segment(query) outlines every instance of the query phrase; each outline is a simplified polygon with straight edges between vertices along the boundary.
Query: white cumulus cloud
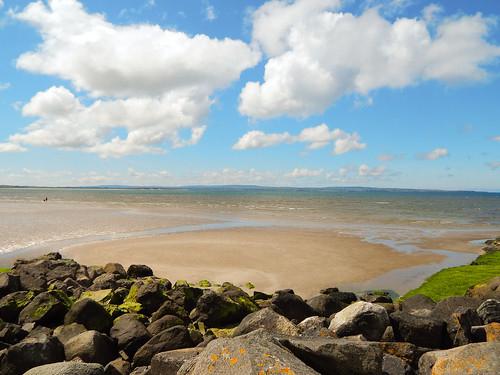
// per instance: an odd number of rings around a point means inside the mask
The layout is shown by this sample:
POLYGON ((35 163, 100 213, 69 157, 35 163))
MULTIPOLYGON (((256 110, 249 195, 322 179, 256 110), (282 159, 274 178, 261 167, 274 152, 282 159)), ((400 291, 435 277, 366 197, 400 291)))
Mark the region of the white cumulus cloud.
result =
POLYGON ((294 170, 284 176, 287 177, 295 178, 308 177, 317 177, 322 175, 324 170, 320 169, 315 169, 299 168, 295 168, 294 170))
POLYGON ((333 145, 333 153, 337 155, 356 150, 361 150, 366 148, 366 144, 361 142, 359 134, 355 133, 348 133, 340 129, 336 129, 330 130, 326 124, 321 124, 317 126, 303 129, 298 135, 292 135, 287 132, 279 133, 265 133, 261 131, 251 131, 242 136, 232 148, 236 150, 242 150, 269 147, 285 143, 305 143, 308 149, 313 150, 325 147, 331 144, 333 145))
POLYGON ((496 136, 491 139, 494 141, 500 142, 500 135, 498 136, 496 136))
POLYGON ((383 175, 385 171, 386 170, 384 166, 380 166, 371 168, 367 165, 363 164, 359 166, 358 171, 358 175, 364 177, 369 176, 373 177, 377 177, 383 175))
POLYGON ((255 65, 260 60, 260 54, 241 41, 229 39, 214 39, 202 34, 191 36, 181 32, 150 24, 114 25, 101 14, 89 14, 77 0, 50 0, 47 5, 40 1, 32 3, 14 17, 34 26, 43 38, 36 50, 24 53, 17 60, 16 67, 35 73, 51 75, 70 81, 77 93, 87 93, 93 102, 86 104, 65 87, 53 87, 35 95, 23 109, 23 115, 38 117, 24 132, 10 136, 10 142, 62 148, 79 148, 105 157, 147 152, 160 152, 166 143, 175 148, 194 144, 199 141, 205 129, 203 122, 209 111, 215 90, 224 88, 237 79, 242 71, 255 65))
POLYGON ((23 152, 27 151, 26 148, 14 143, 6 142, 8 143, 0 143, 0 153, 23 152))
POLYGON ((367 10, 359 16, 335 11, 337 1, 302 0, 292 1, 272 0, 259 7, 253 14, 253 42, 261 47, 268 57, 262 82, 248 82, 241 92, 239 109, 242 114, 254 118, 269 118, 283 115, 303 117, 322 112, 343 95, 349 94, 366 95, 379 88, 403 88, 427 80, 435 80, 448 83, 483 80, 487 75, 485 65, 494 62, 500 55, 500 47, 487 41, 491 21, 480 14, 455 16, 440 20, 431 33, 429 23, 423 18, 399 18, 394 21, 388 21, 374 8, 367 10))
POLYGON ((426 160, 435 160, 448 156, 449 154, 448 150, 445 148, 437 148, 427 153, 421 154, 420 157, 426 160))

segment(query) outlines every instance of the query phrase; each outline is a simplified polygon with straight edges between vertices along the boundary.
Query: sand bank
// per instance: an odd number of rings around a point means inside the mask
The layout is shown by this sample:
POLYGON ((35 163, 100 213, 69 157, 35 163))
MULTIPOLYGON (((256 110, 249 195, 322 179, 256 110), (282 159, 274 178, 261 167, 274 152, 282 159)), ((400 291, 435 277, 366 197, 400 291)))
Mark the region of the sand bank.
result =
POLYGON ((172 234, 152 237, 110 241, 94 244, 81 245, 65 250, 64 254, 84 264, 104 264, 108 262, 120 262, 125 266, 132 264, 149 264, 158 276, 166 277, 173 281, 180 279, 186 279, 191 282, 207 279, 213 282, 230 281, 237 284, 243 284, 250 281, 260 290, 270 292, 282 288, 294 288, 297 293, 306 297, 318 292, 322 288, 353 282, 368 280, 391 270, 423 264, 434 263, 443 260, 443 256, 431 253, 402 254, 384 245, 365 243, 361 238, 340 234, 335 231, 279 228, 241 228, 235 229, 204 231, 172 234))

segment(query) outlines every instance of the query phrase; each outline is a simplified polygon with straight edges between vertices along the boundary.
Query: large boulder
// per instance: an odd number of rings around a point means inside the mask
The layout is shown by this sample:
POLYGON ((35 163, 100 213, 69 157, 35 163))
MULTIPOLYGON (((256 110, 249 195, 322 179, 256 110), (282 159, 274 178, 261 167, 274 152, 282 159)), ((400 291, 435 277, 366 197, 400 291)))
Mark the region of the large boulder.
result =
POLYGON ((192 313, 190 318, 204 323, 207 327, 219 327, 239 322, 248 314, 258 310, 258 307, 252 302, 248 296, 244 297, 233 297, 210 290, 205 290, 197 302, 196 308, 192 313))
POLYGON ((146 328, 146 327, 138 318, 136 314, 126 314, 119 317, 115 320, 110 332, 110 336, 116 341, 119 350, 123 350, 129 357, 133 357, 136 351, 150 339, 151 335, 146 328))
POLYGON ((4 297, 5 295, 19 291, 21 287, 20 282, 20 280, 19 276, 8 273, 0 273, 0 298, 4 297))
POLYGON ((179 301, 179 299, 173 298, 169 295, 167 295, 167 299, 165 301, 156 312, 152 314, 151 320, 154 322, 167 315, 171 315, 176 316, 183 320, 188 323, 189 319, 188 313, 183 303, 184 299, 182 297, 182 301, 179 301))
POLYGON ((398 340, 408 342, 419 346, 433 348, 442 348, 445 340, 445 326, 443 321, 425 317, 423 316, 412 315, 403 311, 398 311, 391 314, 390 318, 392 323, 395 338, 398 340))
POLYGON ((65 356, 68 361, 79 358, 85 362, 94 363, 98 363, 102 365, 105 365, 117 357, 117 352, 113 340, 107 336, 97 331, 91 330, 92 331, 87 331, 80 334, 67 341, 64 346, 65 356))
POLYGON ((331 315, 340 311, 348 305, 331 296, 327 294, 321 294, 308 299, 306 302, 313 310, 315 313, 315 315, 326 317, 330 317, 331 315))
POLYGON ((488 299, 481 304, 477 309, 477 313, 484 324, 487 324, 495 322, 500 323, 500 301, 493 299, 488 299))
POLYGON ((176 375, 178 371, 187 361, 191 360, 200 354, 205 348, 201 348, 198 347, 194 348, 190 348, 174 350, 156 354, 152 359, 151 364, 150 375, 176 375))
POLYGON ((0 375, 20 375, 32 368, 46 364, 64 361, 64 348, 57 338, 44 335, 40 335, 36 337, 27 338, 17 344, 10 346, 3 355, 0 355, 0 375))
POLYGON ((9 322, 13 323, 17 323, 19 315, 23 308, 27 306, 31 302, 35 296, 35 293, 32 291, 19 291, 7 295, 0 299, 0 319, 9 322))
POLYGON ((361 375, 387 375, 383 372, 384 366, 388 369, 392 367, 386 361, 386 356, 394 356, 389 362, 393 364, 397 363, 399 368, 416 369, 419 358, 429 349, 423 349, 409 343, 390 343, 359 341, 326 337, 280 337, 279 341, 305 363, 320 373, 342 375, 352 374, 361 375))
POLYGON ((71 301, 64 292, 56 290, 52 291, 44 292, 38 295, 26 306, 22 310, 19 315, 19 323, 21 324, 34 322, 46 326, 56 326, 63 322, 64 317, 71 305, 71 301))
POLYGON ((285 317, 277 313, 270 308, 265 308, 248 315, 243 319, 233 333, 233 336, 238 336, 243 335, 258 329, 262 328, 271 333, 294 336, 298 336, 300 332, 299 328, 293 323, 285 317))
POLYGON ((93 363, 69 362, 60 362, 36 367, 26 372, 24 375, 103 375, 104 371, 103 367, 99 364, 93 363))
POLYGON ((149 333, 153 336, 165 330, 174 326, 180 325, 184 325, 184 321, 178 317, 174 315, 166 315, 148 325, 147 329, 149 333))
POLYGON ((424 295, 420 294, 416 294, 404 300, 400 303, 400 307, 403 312, 413 315, 420 316, 429 317, 436 304, 432 299, 424 295))
POLYGON ((128 277, 133 278, 141 278, 151 276, 153 276, 153 271, 149 266, 145 265, 130 265, 127 271, 127 273, 128 277))
POLYGON ((290 338, 282 339, 279 341, 301 360, 310 367, 322 374, 349 375, 353 374, 360 375, 382 375, 383 352, 381 348, 368 342, 346 340, 342 340, 320 337, 313 338, 290 338))
POLYGON ((149 365, 153 356, 158 353, 171 350, 186 348, 194 346, 188 330, 185 326, 175 326, 161 332, 154 336, 139 349, 134 356, 134 367, 149 365))
POLYGON ((500 373, 500 343, 495 343, 475 343, 447 350, 428 352, 421 357, 419 363, 419 375, 461 375, 465 374, 470 375, 491 375, 500 373))
POLYGON ((74 303, 64 318, 64 324, 78 323, 84 325, 89 330, 94 330, 107 333, 113 324, 112 319, 108 312, 98 303, 91 299, 87 298, 74 303))
POLYGON ((268 333, 263 330, 258 330, 245 335, 230 339, 222 338, 211 341, 207 346, 205 350, 192 360, 185 363, 176 374, 181 375, 218 374, 238 375, 243 374, 273 374, 319 375, 319 373, 309 367, 296 357, 288 350, 282 346, 268 333))
POLYGON ((380 340, 387 326, 389 326, 389 317, 385 309, 378 305, 360 301, 354 303, 337 313, 335 315, 330 324, 329 329, 333 331, 339 337, 355 335, 361 334, 369 340, 376 341, 380 340))
POLYGON ((276 291, 271 300, 271 304, 277 307, 279 312, 290 320, 294 320, 298 323, 308 317, 316 315, 314 309, 310 306, 299 296, 295 294, 293 290, 287 289, 288 290, 276 291))
POLYGON ((78 270, 81 266, 73 260, 67 259, 49 255, 31 260, 22 260, 16 261, 12 270, 12 274, 19 276, 22 290, 29 290, 38 291, 45 290, 47 286, 47 282, 54 280, 63 280, 69 278, 74 279, 78 270))

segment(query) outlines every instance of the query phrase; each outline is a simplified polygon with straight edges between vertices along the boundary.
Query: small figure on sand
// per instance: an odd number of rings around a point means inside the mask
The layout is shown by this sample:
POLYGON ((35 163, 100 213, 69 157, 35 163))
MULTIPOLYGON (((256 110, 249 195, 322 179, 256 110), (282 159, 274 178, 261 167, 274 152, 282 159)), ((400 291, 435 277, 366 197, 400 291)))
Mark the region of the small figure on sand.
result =
POLYGON ((48 202, 48 197, 46 197, 42 200, 45 202, 48 202))

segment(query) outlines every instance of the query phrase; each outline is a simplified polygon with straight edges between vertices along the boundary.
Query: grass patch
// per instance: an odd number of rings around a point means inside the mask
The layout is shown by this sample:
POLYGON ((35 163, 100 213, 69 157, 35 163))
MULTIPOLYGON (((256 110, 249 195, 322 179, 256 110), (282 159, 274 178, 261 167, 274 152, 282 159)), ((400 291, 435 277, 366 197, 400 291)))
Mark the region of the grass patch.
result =
POLYGON ((437 302, 451 296, 463 296, 467 289, 477 284, 483 283, 497 276, 500 276, 500 251, 494 251, 480 256, 469 265, 455 267, 444 269, 431 276, 419 287, 407 293, 402 298, 403 300, 416 294, 422 294, 428 296, 437 302))
POLYGON ((0 267, 0 273, 6 273, 10 271, 10 268, 6 268, 0 267))

